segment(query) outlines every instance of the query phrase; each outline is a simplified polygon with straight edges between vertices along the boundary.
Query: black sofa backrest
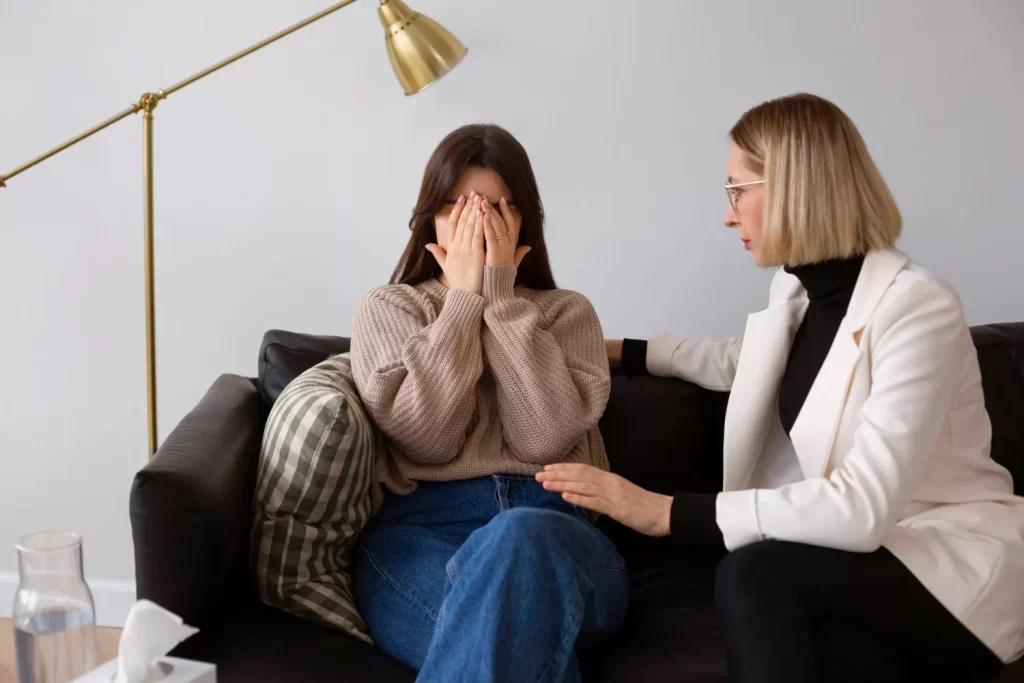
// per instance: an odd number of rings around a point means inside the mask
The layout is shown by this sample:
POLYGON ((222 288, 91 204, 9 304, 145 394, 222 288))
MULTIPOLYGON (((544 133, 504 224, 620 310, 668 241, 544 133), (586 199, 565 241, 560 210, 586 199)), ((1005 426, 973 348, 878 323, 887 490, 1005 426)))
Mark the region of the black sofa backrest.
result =
POLYGON ((309 335, 277 330, 271 330, 264 335, 259 354, 257 387, 268 408, 272 406, 287 385, 301 373, 331 356, 348 352, 350 348, 350 339, 343 337, 309 335))
MULTIPOLYGON (((711 392, 681 381, 613 373, 611 398, 601 425, 613 470, 643 487, 666 493, 681 489, 703 492, 717 492, 721 485, 722 430, 728 394, 711 392)), ((993 425, 992 455, 1013 474, 1016 493, 1024 495, 1024 322, 974 327, 971 331, 977 349, 986 403, 993 425)), ((349 350, 348 338, 304 335, 273 330, 265 335, 260 351, 258 389, 269 407, 288 383, 305 370, 332 355, 349 350)))
POLYGON ((993 426, 992 455, 995 460, 1009 469, 1014 479, 1016 495, 1024 495, 1024 323, 981 326, 971 329, 978 354, 986 406, 993 426))

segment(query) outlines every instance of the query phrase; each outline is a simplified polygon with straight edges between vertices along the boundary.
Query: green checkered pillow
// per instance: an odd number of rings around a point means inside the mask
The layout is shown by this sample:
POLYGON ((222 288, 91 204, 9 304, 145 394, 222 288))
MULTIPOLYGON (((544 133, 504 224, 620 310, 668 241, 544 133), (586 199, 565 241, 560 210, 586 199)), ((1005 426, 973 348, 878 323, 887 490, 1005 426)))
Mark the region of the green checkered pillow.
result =
POLYGON ((258 586, 263 602, 312 621, 343 630, 364 641, 372 642, 353 600, 349 555, 370 513, 370 489, 375 458, 382 443, 362 405, 353 380, 348 353, 331 358, 306 371, 287 386, 271 409, 263 441, 254 502, 253 550, 258 586))

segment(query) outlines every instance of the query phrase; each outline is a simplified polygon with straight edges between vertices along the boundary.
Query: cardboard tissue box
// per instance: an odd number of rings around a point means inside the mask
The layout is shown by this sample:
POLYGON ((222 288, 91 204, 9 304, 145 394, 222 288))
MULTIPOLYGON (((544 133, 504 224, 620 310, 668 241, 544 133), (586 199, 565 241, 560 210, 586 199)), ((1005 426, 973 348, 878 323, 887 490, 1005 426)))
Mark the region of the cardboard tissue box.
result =
POLYGON ((128 616, 119 644, 118 657, 76 679, 71 683, 217 683, 216 665, 165 656, 171 649, 199 631, 184 624, 181 618, 148 600, 140 600, 133 607, 128 616))
MULTIPOLYGON (((170 657, 161 657, 156 662, 156 677, 142 679, 147 683, 217 683, 216 670, 215 665, 170 657)), ((72 683, 116 683, 118 679, 118 659, 109 661, 100 667, 79 678, 75 679, 72 683)))

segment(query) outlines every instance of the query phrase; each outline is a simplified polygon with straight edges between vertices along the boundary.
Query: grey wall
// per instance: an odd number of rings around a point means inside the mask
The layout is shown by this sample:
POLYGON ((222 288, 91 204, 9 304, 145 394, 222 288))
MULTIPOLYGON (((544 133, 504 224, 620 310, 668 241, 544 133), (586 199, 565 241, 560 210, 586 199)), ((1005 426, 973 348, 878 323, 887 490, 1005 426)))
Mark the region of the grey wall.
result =
MULTIPOLYGON (((367 0, 173 97, 157 110, 159 364, 162 434, 166 435, 221 371, 253 374, 260 335, 269 327, 347 334, 359 294, 386 280, 407 236, 405 225, 428 154, 441 137, 459 124, 482 120, 502 123, 520 137, 532 156, 548 211, 551 257, 560 285, 584 291, 595 302, 609 335, 739 334, 747 313, 764 305, 770 274, 754 267, 735 233, 722 228, 727 130, 743 110, 763 99, 805 89, 832 98, 856 120, 905 213, 905 250, 960 288, 971 323, 1024 319, 1020 270, 1024 239, 1019 210, 1024 152, 1024 4, 1013 0, 797 1, 710 1, 410 0, 414 7, 444 23, 471 48, 467 62, 436 87, 405 99, 390 72, 374 2, 367 0)), ((126 503, 131 477, 146 459, 140 120, 123 123, 12 182, 0 195, 0 408, 0 571, 16 569, 12 544, 19 533, 38 528, 73 528, 84 533, 91 575, 129 579, 134 571, 126 503)), ((326 5, 326 0, 180 0, 0 1, 0 173, 134 101, 140 93, 168 84, 326 5)))

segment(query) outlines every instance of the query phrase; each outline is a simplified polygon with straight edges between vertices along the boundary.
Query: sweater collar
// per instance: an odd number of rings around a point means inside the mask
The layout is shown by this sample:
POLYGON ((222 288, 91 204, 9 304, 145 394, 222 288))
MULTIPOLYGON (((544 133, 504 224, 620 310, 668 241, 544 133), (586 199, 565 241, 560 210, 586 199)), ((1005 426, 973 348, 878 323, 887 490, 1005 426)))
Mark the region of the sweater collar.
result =
POLYGON ((448 290, 437 278, 431 278, 422 282, 419 288, 429 294, 442 299, 446 297, 448 290))
POLYGON ((810 301, 817 301, 827 299, 842 294, 851 295, 856 285, 864 260, 863 255, 846 259, 837 259, 796 266, 786 266, 785 271, 797 277, 807 293, 810 301))

